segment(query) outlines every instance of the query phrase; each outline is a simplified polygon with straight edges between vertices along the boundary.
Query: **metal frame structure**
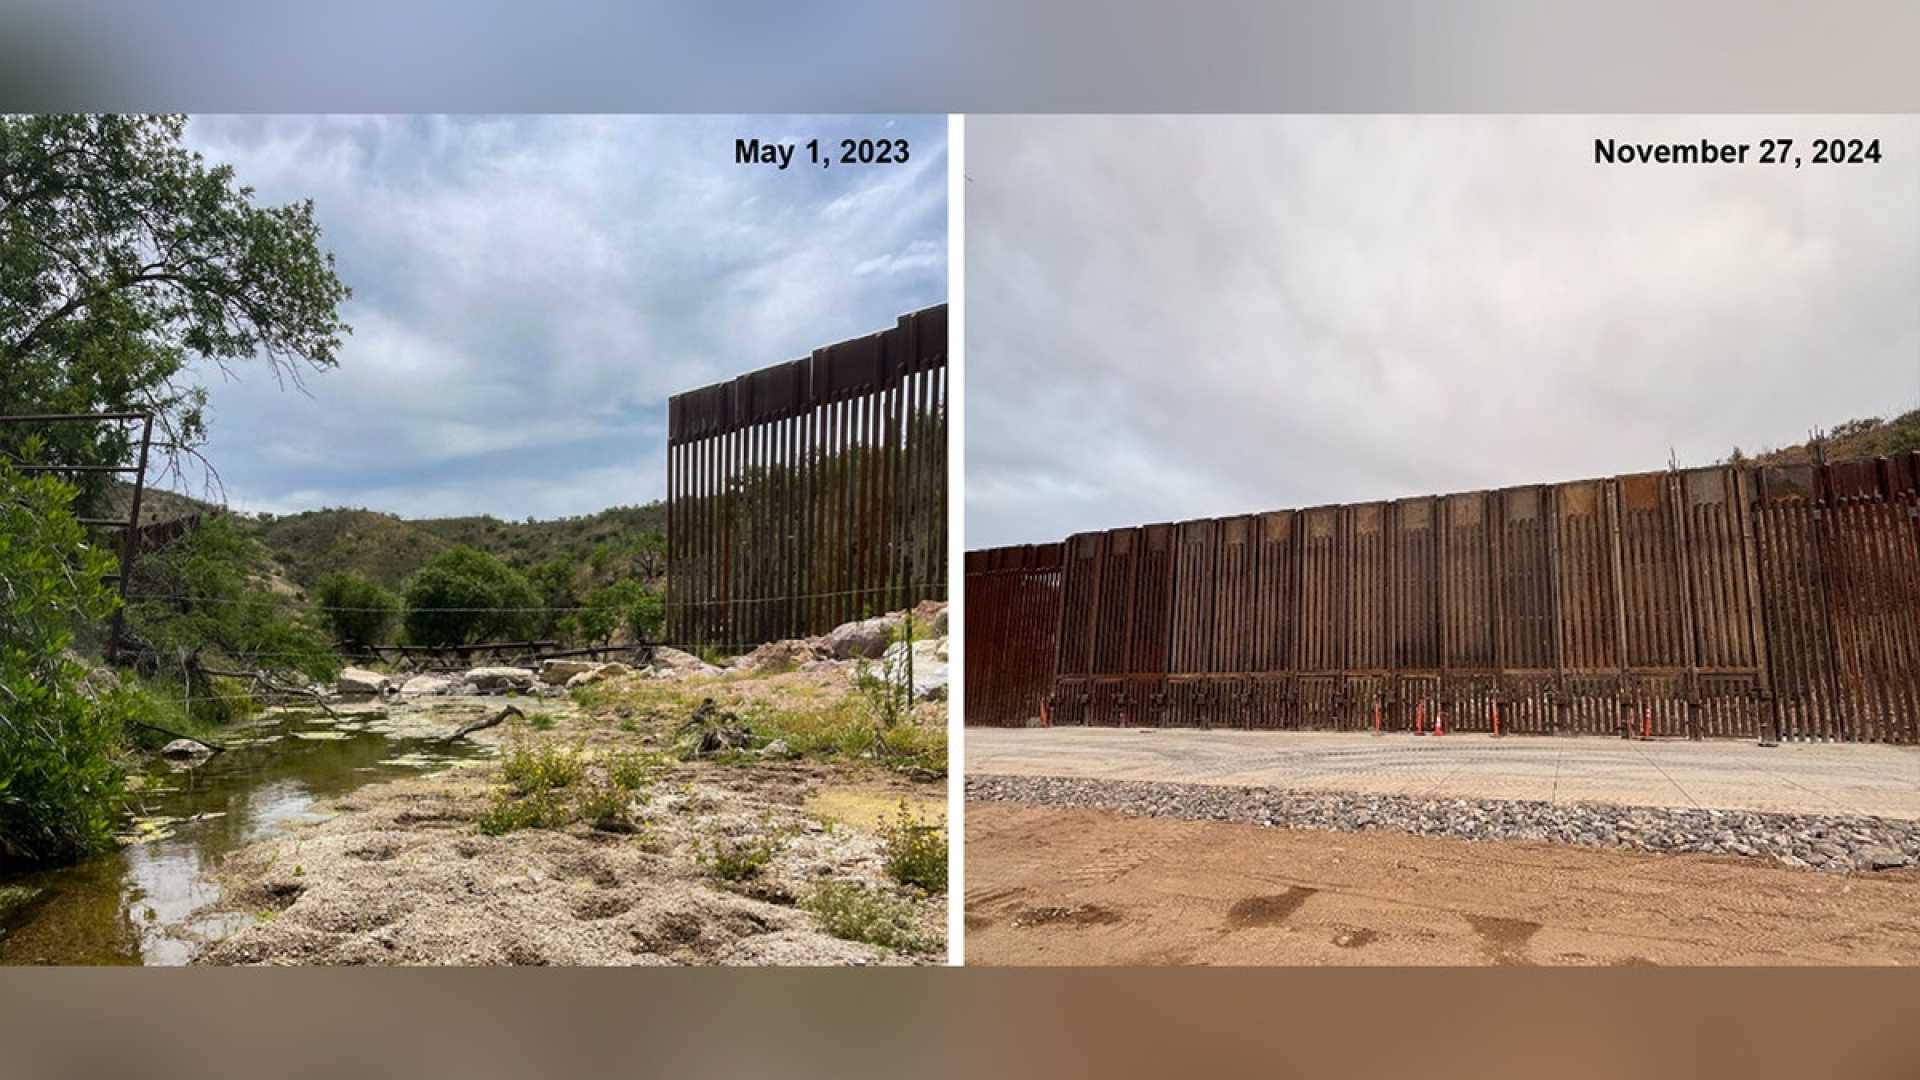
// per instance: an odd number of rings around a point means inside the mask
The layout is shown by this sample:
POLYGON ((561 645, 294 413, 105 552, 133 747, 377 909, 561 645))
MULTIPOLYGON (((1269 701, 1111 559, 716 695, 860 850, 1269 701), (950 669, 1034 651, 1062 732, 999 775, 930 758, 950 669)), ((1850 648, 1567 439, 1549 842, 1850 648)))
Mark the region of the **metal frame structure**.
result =
POLYGON ((820 633, 847 621, 946 595, 947 311, 943 304, 902 316, 893 328, 814 350, 810 356, 674 396, 669 401, 668 478, 668 638, 676 643, 742 648, 767 641, 820 633))
POLYGON ((49 414, 0 417, 0 425, 12 425, 76 423, 141 422, 141 431, 137 463, 133 465, 20 465, 16 470, 24 474, 132 474, 134 479, 128 519, 79 517, 80 523, 86 526, 121 530, 120 569, 113 577, 121 604, 114 616, 106 649, 109 662, 115 661, 124 626, 124 609, 132 563, 136 553, 145 477, 148 464, 153 424, 152 414, 139 412, 109 412, 81 414, 49 414))
MULTIPOLYGON (((1061 563, 1052 683, 1042 699, 1031 680, 970 662, 992 645, 969 643, 969 723, 1031 723, 1043 702, 1053 723, 1707 737, 1920 743, 1920 453, 1816 465, 1713 467, 1115 529, 1069 537, 1061 563)), ((984 587, 975 599, 975 573, 1005 556, 970 553, 968 621, 994 625, 1013 616, 999 595, 984 587)))

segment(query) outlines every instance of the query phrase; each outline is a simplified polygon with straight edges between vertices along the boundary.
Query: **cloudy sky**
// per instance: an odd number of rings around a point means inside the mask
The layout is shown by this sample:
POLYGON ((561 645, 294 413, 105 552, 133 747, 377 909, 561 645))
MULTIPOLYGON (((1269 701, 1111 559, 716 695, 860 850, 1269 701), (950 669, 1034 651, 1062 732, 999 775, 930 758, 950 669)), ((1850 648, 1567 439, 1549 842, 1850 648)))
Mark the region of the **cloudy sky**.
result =
POLYGON ((891 325, 899 314, 946 299, 945 118, 197 117, 188 124, 188 142, 273 204, 311 197, 340 275, 355 292, 343 315, 354 328, 336 369, 306 379, 308 395, 278 387, 261 365, 236 364, 237 382, 205 372, 213 397, 207 450, 236 509, 281 512, 325 506, 364 506, 414 517, 487 513, 510 518, 577 514, 663 496, 666 399, 670 394, 804 354, 812 348, 891 325), (910 139, 910 163, 900 167, 750 168, 733 163, 735 137, 796 140, 878 136, 910 139))
POLYGON ((969 118, 967 161, 967 546, 1056 540, 1076 530, 1664 468, 1671 448, 1684 466, 1801 440, 1810 428, 1920 406, 1920 118, 1302 117, 1278 118, 969 118), (1879 137, 1883 161, 1859 166, 1595 166, 1594 138, 1694 142, 1791 137, 1804 160, 1815 137, 1879 137))

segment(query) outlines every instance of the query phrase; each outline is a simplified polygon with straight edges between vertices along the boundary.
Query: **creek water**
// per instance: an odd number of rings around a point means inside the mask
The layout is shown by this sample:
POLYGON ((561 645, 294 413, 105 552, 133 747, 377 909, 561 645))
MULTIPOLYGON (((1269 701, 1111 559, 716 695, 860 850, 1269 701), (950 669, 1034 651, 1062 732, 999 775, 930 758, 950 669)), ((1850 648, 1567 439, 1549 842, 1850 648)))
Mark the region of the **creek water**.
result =
POLYGON ((319 713, 285 712, 236 730, 222 740, 232 748, 189 768, 158 761, 130 777, 125 841, 114 850, 73 865, 0 878, 0 964, 184 964, 202 947, 248 924, 253 914, 211 910, 220 893, 213 872, 222 855, 316 816, 313 804, 383 780, 435 770, 486 751, 465 739, 451 746, 382 732, 380 714, 343 715, 338 721, 319 713))

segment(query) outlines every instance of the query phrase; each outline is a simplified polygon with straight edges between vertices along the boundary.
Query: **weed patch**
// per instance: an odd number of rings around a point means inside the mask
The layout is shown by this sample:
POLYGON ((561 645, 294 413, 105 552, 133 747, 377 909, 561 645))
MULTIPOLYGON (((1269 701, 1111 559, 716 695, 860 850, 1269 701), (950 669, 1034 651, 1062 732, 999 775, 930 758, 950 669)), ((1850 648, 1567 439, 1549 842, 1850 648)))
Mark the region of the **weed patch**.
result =
POLYGON ((829 882, 819 886, 803 900, 801 906, 819 918, 824 928, 835 937, 907 953, 929 953, 938 945, 934 939, 920 930, 913 904, 880 890, 859 883, 829 882))
POLYGON ((547 743, 532 744, 517 742, 508 747, 501 759, 502 776, 514 795, 528 796, 571 786, 580 780, 585 771, 585 761, 576 750, 547 743))
POLYGON ((561 828, 579 821, 604 831, 631 832, 637 829, 630 812, 633 801, 646 802, 649 788, 662 767, 657 756, 632 753, 613 755, 596 774, 580 750, 544 742, 535 744, 517 742, 508 748, 501 760, 502 784, 476 823, 483 834, 498 835, 526 829, 561 828))
POLYGON ((943 827, 920 820, 902 799, 895 818, 883 824, 880 829, 885 859, 885 870, 892 879, 902 885, 915 887, 932 894, 945 893, 947 885, 948 841, 943 827))
POLYGON ((698 859, 711 876, 728 883, 739 883, 758 878, 786 846, 785 833, 775 831, 745 838, 714 838, 698 859))

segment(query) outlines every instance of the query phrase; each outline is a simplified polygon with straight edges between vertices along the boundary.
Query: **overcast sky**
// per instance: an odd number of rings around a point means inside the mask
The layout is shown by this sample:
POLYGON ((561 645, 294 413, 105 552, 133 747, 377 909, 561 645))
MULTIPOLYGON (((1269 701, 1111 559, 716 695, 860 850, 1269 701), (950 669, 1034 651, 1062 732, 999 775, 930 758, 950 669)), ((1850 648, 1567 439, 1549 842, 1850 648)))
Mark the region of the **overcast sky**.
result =
POLYGON ((277 387, 262 364, 236 364, 237 383, 210 372, 211 436, 206 449, 236 509, 280 511, 358 505, 414 517, 487 513, 510 518, 575 514, 663 497, 666 397, 892 324, 899 314, 946 299, 945 118, 686 117, 336 118, 195 117, 187 141, 274 205, 310 196, 341 277, 355 292, 343 315, 354 328, 335 370, 308 378, 310 397, 277 387), (733 163, 736 136, 821 141, 878 135, 911 140, 906 166, 754 168, 733 163))
POLYGON ((1810 427, 1920 407, 1920 119, 1912 118, 1079 118, 971 117, 967 123, 967 546, 1056 540, 1076 531, 1193 517, 1481 488, 1664 468, 1671 447, 1684 466, 1801 440, 1810 427), (1644 141, 1737 142, 1787 136, 1809 161, 1814 137, 1879 137, 1883 161, 1858 166, 1600 166, 1593 163, 1596 136, 1644 141))

